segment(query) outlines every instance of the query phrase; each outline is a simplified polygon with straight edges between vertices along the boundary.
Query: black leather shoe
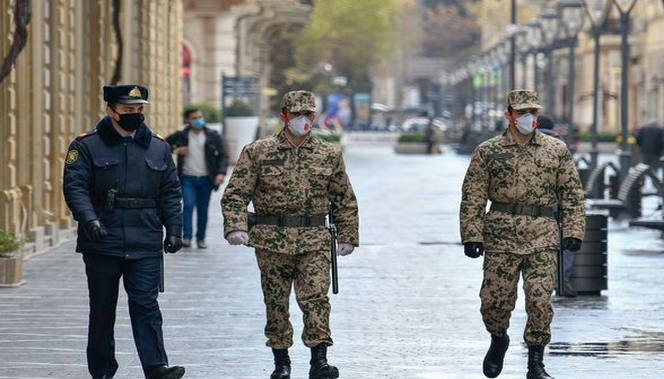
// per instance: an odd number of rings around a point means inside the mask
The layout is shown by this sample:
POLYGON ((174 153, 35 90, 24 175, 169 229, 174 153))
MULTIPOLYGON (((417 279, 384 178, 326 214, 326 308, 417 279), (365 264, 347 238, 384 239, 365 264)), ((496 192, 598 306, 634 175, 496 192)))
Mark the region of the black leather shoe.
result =
POLYGON ((486 377, 491 378, 496 378, 501 373, 505 354, 508 349, 510 340, 508 334, 504 334, 501 336, 495 335, 491 335, 491 339, 492 339, 490 347, 483 361, 483 372, 486 377))
POLYGON ((318 346, 311 348, 311 359, 310 364, 309 379, 335 379, 339 377, 339 372, 337 368, 328 364, 326 356, 327 346, 325 345, 318 345, 318 346))
POLYGON ((274 357, 275 368, 270 377, 270 379, 290 379, 291 369, 291 362, 288 353, 288 349, 272 349, 274 357))
POLYGON ((183 377, 185 373, 185 368, 180 366, 173 366, 169 367, 164 365, 154 367, 148 370, 146 377, 146 379, 179 379, 183 377))
POLYGON ((543 362, 543 358, 544 346, 528 346, 529 353, 528 360, 528 370, 526 378, 529 379, 554 379, 545 371, 543 362))

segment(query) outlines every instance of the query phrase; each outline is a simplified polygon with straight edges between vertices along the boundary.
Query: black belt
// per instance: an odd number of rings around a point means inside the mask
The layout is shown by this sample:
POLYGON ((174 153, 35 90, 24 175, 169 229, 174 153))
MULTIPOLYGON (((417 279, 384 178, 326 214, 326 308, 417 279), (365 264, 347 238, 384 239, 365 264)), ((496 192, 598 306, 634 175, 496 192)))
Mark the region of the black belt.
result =
POLYGON ((261 215, 256 215, 256 224, 263 225, 275 225, 281 227, 303 227, 326 226, 326 217, 290 216, 261 215))
POLYGON ((513 204, 496 202, 491 202, 490 210, 494 211, 498 211, 508 213, 514 215, 526 215, 536 217, 554 217, 554 208, 550 207, 546 207, 534 205, 517 204, 513 204))
POLYGON ((115 207, 125 209, 150 208, 156 208, 157 204, 156 199, 140 198, 115 198, 115 207))

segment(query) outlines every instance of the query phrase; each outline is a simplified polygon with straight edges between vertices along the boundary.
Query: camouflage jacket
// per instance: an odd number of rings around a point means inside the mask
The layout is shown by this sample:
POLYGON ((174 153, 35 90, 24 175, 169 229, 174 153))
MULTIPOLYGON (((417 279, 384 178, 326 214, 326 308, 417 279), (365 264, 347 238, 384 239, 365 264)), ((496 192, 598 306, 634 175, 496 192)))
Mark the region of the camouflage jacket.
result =
MULTIPOLYGON (((331 202, 336 205, 335 216, 339 242, 359 246, 358 223, 358 207, 355 195, 346 172, 341 150, 334 145, 323 141, 310 134, 299 148, 293 146, 282 131, 277 135, 256 141, 244 147, 221 201, 224 220, 224 236, 233 231, 247 231, 247 205, 252 202, 257 215, 325 217, 331 202)), ((330 249, 330 234, 326 226, 302 227, 281 227, 270 225, 257 225, 249 231, 249 246, 280 253, 299 254, 330 249)))
POLYGON ((502 135, 489 139, 478 146, 473 155, 463 183, 460 213, 461 242, 482 242, 487 252, 508 252, 518 254, 526 254, 559 248, 559 231, 556 220, 551 217, 537 217, 493 211, 486 212, 487 200, 505 203, 533 205, 555 208, 560 203, 563 215, 563 237, 573 237, 583 240, 585 228, 584 192, 571 155, 564 143, 537 131, 523 147, 516 142, 510 132, 506 131, 502 135))

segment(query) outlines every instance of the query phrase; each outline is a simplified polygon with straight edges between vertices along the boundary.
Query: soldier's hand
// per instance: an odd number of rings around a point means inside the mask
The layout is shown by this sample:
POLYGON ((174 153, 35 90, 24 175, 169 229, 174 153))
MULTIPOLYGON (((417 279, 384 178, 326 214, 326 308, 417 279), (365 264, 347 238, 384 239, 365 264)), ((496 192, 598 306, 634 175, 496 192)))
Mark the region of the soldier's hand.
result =
POLYGON ((576 238, 572 237, 567 237, 563 239, 563 248, 564 250, 568 250, 574 252, 578 251, 580 249, 582 241, 576 238))
POLYGON ((351 244, 347 243, 339 243, 338 248, 338 254, 342 256, 343 256, 351 254, 354 250, 355 246, 351 244))
POLYGON ((471 258, 478 258, 483 255, 484 251, 484 248, 482 243, 474 242, 469 242, 464 244, 464 251, 465 255, 471 258))
POLYGON ((180 250, 183 246, 182 240, 180 237, 176 236, 167 236, 165 240, 164 241, 164 251, 167 253, 175 253, 180 250))
POLYGON ((247 232, 243 231, 231 231, 226 237, 227 241, 232 245, 238 245, 247 244, 249 241, 249 237, 247 232))
POLYGON ((87 222, 83 227, 85 233, 88 238, 92 241, 99 241, 103 239, 108 234, 105 227, 98 219, 94 219, 87 222))

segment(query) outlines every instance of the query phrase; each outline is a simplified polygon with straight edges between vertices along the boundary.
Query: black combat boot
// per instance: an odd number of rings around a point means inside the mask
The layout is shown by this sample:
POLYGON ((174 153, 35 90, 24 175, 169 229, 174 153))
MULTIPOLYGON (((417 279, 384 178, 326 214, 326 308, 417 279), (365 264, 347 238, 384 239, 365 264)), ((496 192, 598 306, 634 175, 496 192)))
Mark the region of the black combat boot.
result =
POLYGON ((510 340, 508 334, 496 335, 491 334, 491 345, 484 359, 483 366, 483 372, 486 377, 491 378, 496 378, 502 371, 505 354, 508 349, 510 340))
POLYGON ((339 377, 339 373, 337 368, 328 364, 326 356, 327 346, 322 344, 311 348, 311 357, 310 364, 309 379, 335 379, 339 377))
POLYGON ((554 379, 545 371, 543 361, 544 346, 528 346, 529 353, 528 358, 528 370, 526 378, 529 379, 554 379))
POLYGON ((274 357, 275 368, 270 377, 270 379, 290 379, 291 367, 291 362, 288 353, 287 349, 273 349, 272 350, 274 357))

